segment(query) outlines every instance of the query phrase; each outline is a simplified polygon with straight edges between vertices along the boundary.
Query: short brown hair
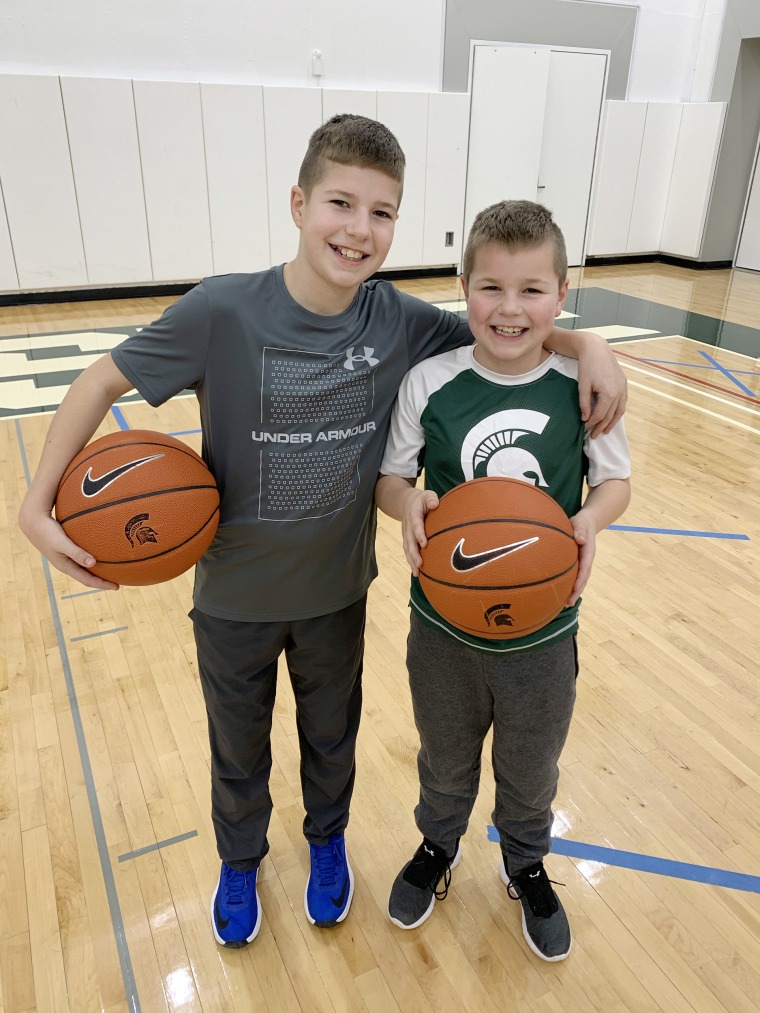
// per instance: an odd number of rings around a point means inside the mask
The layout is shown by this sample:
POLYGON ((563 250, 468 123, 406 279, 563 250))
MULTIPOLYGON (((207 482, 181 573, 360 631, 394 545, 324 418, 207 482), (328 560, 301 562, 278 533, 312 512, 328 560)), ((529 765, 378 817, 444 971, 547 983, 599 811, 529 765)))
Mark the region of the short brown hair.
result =
POLYGON ((312 189, 324 174, 327 161, 375 169, 386 174, 399 184, 399 201, 403 191, 405 156, 395 136, 386 126, 378 121, 354 114, 337 114, 324 123, 311 135, 306 152, 299 171, 298 184, 308 198, 312 189))
POLYGON ((564 236, 554 220, 550 211, 542 205, 526 200, 506 200, 485 208, 476 216, 469 233, 463 259, 463 276, 468 279, 473 269, 477 251, 489 242, 501 243, 512 251, 540 246, 549 240, 553 248, 554 268, 561 286, 567 278, 567 256, 564 236))

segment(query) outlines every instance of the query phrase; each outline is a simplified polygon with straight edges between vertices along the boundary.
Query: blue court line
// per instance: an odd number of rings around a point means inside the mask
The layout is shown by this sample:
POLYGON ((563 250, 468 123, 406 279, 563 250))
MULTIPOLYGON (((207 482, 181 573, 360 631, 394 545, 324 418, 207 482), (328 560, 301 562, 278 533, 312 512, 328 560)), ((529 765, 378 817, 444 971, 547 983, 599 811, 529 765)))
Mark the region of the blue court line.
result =
MULTIPOLYGON (((713 370, 716 368, 711 365, 704 365, 693 363, 687 363, 676 360, 663 360, 647 357, 642 357, 642 361, 648 363, 653 364, 672 365, 695 370, 713 370)), ((747 369, 732 369, 731 374, 744 374, 752 376, 757 376, 756 371, 747 369)))
POLYGON ((725 539, 740 540, 750 540, 748 534, 730 533, 660 528, 638 526, 618 525, 608 525, 608 530, 674 535, 697 537, 725 539))
POLYGON ((200 428, 195 429, 180 431, 173 432, 166 434, 174 437, 178 437, 184 435, 191 435, 200 434, 203 430, 200 428))
MULTIPOLYGON (((69 658, 56 601, 50 568, 47 560, 43 556, 42 561, 50 608, 55 628, 56 636, 69 703, 91 815, 93 827, 121 970, 127 1003, 131 1013, 142 1013, 137 988, 107 844, 84 731, 69 658)), ((31 476, 20 424, 16 419, 15 425, 27 486, 31 485, 31 476)))
MULTIPOLYGON (((574 841, 566 838, 552 837, 552 852, 565 856, 638 871, 754 893, 760 893, 760 877, 736 872, 698 865, 574 841)), ((494 826, 488 825, 488 841, 499 842, 498 832, 494 826)))
POLYGON ((118 861, 121 863, 135 858, 151 852, 192 838, 198 836, 197 830, 193 830, 166 840, 152 844, 128 853, 118 856, 118 861))
POLYGON ((61 596, 61 600, 70 599, 88 595, 100 593, 100 589, 90 589, 85 591, 81 592, 63 595, 61 596))
POLYGON ((127 421, 121 409, 116 405, 112 405, 111 411, 117 423, 122 431, 126 431, 132 428, 127 421))
POLYGON ((113 633, 120 632, 128 629, 128 626, 124 626, 116 628, 70 638, 70 642, 74 642, 106 635, 113 633))
POLYGON ((732 372, 725 368, 706 352, 700 349, 699 353, 719 371, 729 379, 746 394, 753 398, 757 398, 757 393, 746 386, 737 379, 732 372))

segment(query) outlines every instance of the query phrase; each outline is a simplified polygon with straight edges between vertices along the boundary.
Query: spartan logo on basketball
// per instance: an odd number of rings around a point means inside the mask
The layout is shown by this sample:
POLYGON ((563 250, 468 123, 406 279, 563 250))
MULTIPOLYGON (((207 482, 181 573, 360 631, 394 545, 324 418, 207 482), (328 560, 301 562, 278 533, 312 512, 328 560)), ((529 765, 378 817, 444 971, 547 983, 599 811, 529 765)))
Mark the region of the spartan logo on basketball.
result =
POLYGON ((543 474, 538 460, 531 452, 520 445, 520 440, 530 434, 541 435, 550 420, 550 415, 527 409, 511 409, 495 413, 482 420, 469 431, 463 440, 461 452, 461 467, 465 480, 488 476, 500 476, 525 481, 548 490, 548 484, 543 474))
POLYGON ((135 516, 129 520, 125 526, 125 535, 130 544, 133 548, 137 545, 138 547, 148 543, 157 543, 159 539, 157 533, 153 527, 146 523, 149 519, 149 514, 143 513, 135 516))

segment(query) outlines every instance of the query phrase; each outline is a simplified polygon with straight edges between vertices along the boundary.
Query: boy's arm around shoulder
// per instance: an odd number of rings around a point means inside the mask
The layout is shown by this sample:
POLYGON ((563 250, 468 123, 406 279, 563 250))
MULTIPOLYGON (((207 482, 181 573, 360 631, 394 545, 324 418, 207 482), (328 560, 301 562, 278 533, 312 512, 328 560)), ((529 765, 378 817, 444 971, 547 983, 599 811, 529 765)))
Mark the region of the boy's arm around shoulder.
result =
POLYGON ((544 344, 547 349, 578 361, 578 376, 579 396, 582 418, 592 438, 609 433, 624 413, 627 400, 627 379, 617 359, 606 340, 592 332, 566 329, 555 326, 544 344))
POLYGON ((117 367, 109 354, 97 360, 74 380, 51 422, 37 469, 19 512, 19 525, 26 537, 56 568, 91 588, 112 589, 118 586, 91 574, 85 567, 95 564, 95 559, 69 539, 51 514, 59 482, 70 461, 89 441, 115 401, 134 387, 117 367))

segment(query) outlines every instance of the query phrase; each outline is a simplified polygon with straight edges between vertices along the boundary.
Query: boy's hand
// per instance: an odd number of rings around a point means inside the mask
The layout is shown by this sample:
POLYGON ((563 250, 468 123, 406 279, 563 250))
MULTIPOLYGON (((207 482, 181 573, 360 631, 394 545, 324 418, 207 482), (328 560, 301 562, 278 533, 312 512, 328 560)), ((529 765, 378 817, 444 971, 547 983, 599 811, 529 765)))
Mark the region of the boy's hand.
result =
POLYGON ((95 564, 95 558, 68 538, 61 526, 49 513, 37 514, 23 507, 19 515, 19 526, 29 540, 55 568, 88 587, 105 590, 118 590, 119 585, 105 580, 90 572, 87 567, 95 564))
POLYGON ((627 379, 616 357, 605 341, 593 335, 597 341, 587 343, 579 355, 579 375, 578 379, 580 406, 583 420, 592 439, 609 432, 624 414, 627 400, 627 379))
POLYGON ((425 534, 424 519, 428 512, 436 508, 440 502, 436 493, 431 490, 415 489, 410 489, 405 501, 402 517, 402 539, 405 555, 414 576, 418 576, 423 561, 419 550, 427 545, 427 539, 425 534))
POLYGON ((579 565, 576 579, 569 598, 566 603, 567 608, 574 605, 581 595, 589 579, 595 554, 596 542, 596 527, 595 523, 590 515, 581 510, 570 519, 573 527, 574 537, 579 549, 579 565))

